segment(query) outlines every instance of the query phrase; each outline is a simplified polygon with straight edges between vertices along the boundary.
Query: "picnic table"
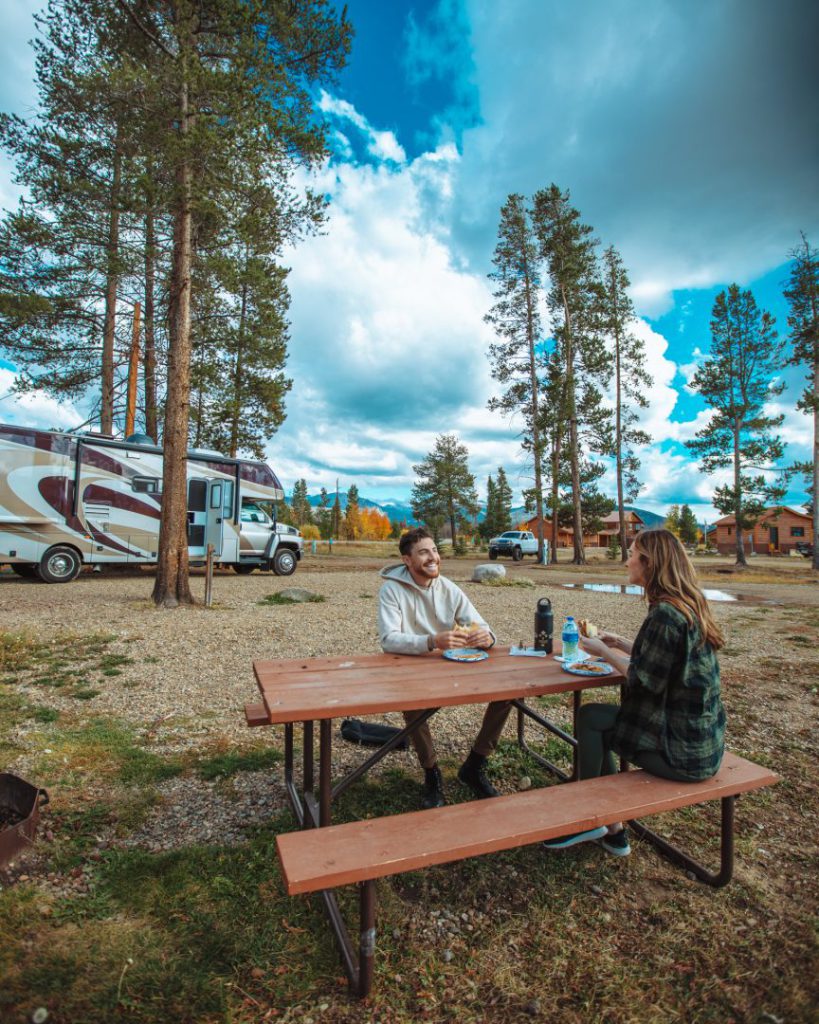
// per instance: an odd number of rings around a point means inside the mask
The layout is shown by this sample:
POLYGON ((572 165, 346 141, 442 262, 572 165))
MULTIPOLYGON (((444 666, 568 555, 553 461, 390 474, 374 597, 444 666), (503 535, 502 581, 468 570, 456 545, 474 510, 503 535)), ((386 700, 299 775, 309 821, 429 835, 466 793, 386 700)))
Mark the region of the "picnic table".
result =
POLYGON ((462 663, 448 660, 436 652, 417 656, 382 654, 255 661, 253 666, 262 701, 245 707, 248 725, 283 725, 285 742, 284 782, 300 831, 277 836, 277 848, 288 893, 320 892, 353 992, 362 997, 369 993, 373 979, 375 944, 375 879, 507 849, 624 820, 668 858, 711 886, 721 887, 732 878, 734 801, 741 794, 777 782, 775 773, 727 752, 718 775, 701 783, 678 783, 638 770, 578 782, 576 739, 527 702, 534 698, 570 692, 575 723, 584 690, 621 685, 624 677, 616 673, 588 677, 569 674, 554 658, 512 657, 507 647, 494 647, 484 661, 462 663), (565 784, 495 797, 488 814, 486 800, 333 825, 331 818, 333 801, 430 717, 447 707, 509 700, 517 709, 517 742, 565 784), (636 819, 717 799, 721 801, 719 870, 713 872, 636 819), (333 720, 352 716, 381 715, 397 711, 425 711, 343 778, 333 782, 333 720), (573 750, 573 770, 567 773, 527 746, 524 728, 531 722, 564 740, 573 750), (352 943, 335 897, 334 887, 351 884, 359 886, 360 927, 357 949, 352 943), (303 728, 300 773, 296 773, 295 727, 303 728), (318 766, 315 762, 315 728, 319 733, 318 766))
POLYGON ((254 661, 253 667, 263 703, 249 706, 246 712, 249 724, 283 724, 285 729, 284 779, 291 805, 301 827, 330 826, 332 802, 422 724, 444 707, 509 700, 516 706, 518 742, 549 771, 563 780, 576 776, 576 740, 525 702, 528 698, 573 693, 573 717, 578 713, 582 690, 622 684, 624 678, 616 673, 591 677, 568 674, 553 657, 509 656, 510 647, 494 647, 484 661, 454 662, 435 652, 425 655, 370 654, 351 656, 254 661), (345 777, 333 784, 332 745, 332 722, 336 719, 414 710, 426 711, 345 777), (571 776, 528 747, 524 732, 527 719, 568 743, 574 752, 571 776), (294 774, 294 727, 301 724, 303 732, 300 790, 294 774), (316 723, 319 731, 318 798, 315 790, 314 735, 316 723))

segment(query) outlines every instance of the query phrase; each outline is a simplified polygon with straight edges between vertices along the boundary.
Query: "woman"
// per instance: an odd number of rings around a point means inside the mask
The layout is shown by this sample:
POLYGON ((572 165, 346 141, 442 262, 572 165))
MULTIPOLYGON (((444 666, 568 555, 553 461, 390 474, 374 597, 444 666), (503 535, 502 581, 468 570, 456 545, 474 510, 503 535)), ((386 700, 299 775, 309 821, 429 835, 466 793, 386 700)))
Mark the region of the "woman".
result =
MULTIPOLYGON (((599 638, 581 638, 582 649, 607 661, 627 678, 621 705, 588 703, 580 708, 577 725, 579 777, 585 779, 616 772, 615 753, 655 775, 678 781, 699 781, 710 778, 719 769, 724 749, 725 713, 721 702, 719 669, 716 653, 725 642, 697 583, 695 571, 679 540, 667 529, 653 529, 637 534, 630 548, 627 564, 629 583, 643 586, 649 612, 633 644, 617 634, 603 632, 599 638)), ((593 839, 614 855, 625 856, 631 852, 624 825, 617 824, 545 842, 547 848, 560 849, 593 839)))

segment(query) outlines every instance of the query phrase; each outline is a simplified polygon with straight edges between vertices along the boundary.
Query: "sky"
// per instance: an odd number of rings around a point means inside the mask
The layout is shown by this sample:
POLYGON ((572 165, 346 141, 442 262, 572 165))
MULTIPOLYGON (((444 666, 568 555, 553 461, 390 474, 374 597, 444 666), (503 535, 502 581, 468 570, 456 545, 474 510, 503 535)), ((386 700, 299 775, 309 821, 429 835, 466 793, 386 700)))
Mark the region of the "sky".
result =
MULTIPOLYGON (((442 433, 455 433, 466 446, 481 498, 489 475, 503 465, 518 498, 533 476, 520 447, 520 423, 486 408, 496 390, 486 353, 495 336, 482 319, 493 303, 490 273, 501 205, 513 191, 528 196, 553 182, 565 189, 603 247, 614 244, 625 260, 652 383, 642 421, 653 442, 641 452, 643 487, 634 504, 658 513, 686 501, 703 522, 717 517, 709 499, 726 475, 703 476, 684 445, 711 415, 688 384, 710 345, 709 319, 716 295, 733 282, 752 290, 759 306, 775 315, 779 332, 786 336, 788 257, 804 231, 815 246, 819 240, 819 63, 815 59, 819 6, 814 0, 518 0, 348 0, 346 7, 356 33, 349 65, 333 86, 316 91, 316 106, 327 122, 331 156, 308 180, 331 201, 325 231, 286 253, 291 293, 288 418, 268 446, 268 457, 288 490, 303 476, 311 493, 357 485, 361 494, 376 501, 408 499, 418 464, 442 433)), ((31 40, 36 0, 4 0, 0 61, 0 108, 28 116, 35 108, 31 40)), ((8 395, 15 368, 0 361, 0 420, 42 425, 82 423, 82 411, 37 395, 18 401, 8 395)), ((784 391, 768 410, 784 414, 785 463, 812 457, 812 421, 795 407, 805 372, 783 366, 784 391)), ((8 161, 0 157, 0 207, 11 208, 19 194, 8 161)), ((797 479, 785 500, 801 506, 805 486, 797 479)), ((614 474, 610 466, 600 486, 614 496, 614 474)))

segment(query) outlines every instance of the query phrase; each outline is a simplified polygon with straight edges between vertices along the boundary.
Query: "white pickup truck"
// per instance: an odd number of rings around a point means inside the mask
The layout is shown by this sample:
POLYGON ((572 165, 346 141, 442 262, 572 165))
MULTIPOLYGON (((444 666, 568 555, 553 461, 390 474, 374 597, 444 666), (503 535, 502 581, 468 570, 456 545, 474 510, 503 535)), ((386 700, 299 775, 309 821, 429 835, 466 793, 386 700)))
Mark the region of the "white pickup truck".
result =
POLYGON ((494 560, 501 556, 511 556, 514 561, 520 561, 526 553, 537 557, 538 549, 537 539, 531 531, 507 531, 497 537, 491 538, 489 542, 489 558, 494 560))

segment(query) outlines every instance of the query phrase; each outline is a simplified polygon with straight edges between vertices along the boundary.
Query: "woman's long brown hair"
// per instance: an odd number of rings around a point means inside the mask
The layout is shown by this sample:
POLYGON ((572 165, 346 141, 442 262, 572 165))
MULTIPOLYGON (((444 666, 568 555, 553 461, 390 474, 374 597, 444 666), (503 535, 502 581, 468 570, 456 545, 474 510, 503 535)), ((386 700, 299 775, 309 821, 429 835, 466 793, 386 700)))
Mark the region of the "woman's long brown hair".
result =
POLYGON ((663 600, 673 605, 684 615, 690 624, 697 623, 703 638, 717 651, 724 645, 724 635, 712 616, 708 603, 699 586, 695 570, 679 539, 666 528, 643 530, 634 537, 633 546, 639 554, 644 571, 646 599, 651 605, 663 600))

